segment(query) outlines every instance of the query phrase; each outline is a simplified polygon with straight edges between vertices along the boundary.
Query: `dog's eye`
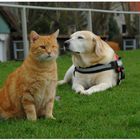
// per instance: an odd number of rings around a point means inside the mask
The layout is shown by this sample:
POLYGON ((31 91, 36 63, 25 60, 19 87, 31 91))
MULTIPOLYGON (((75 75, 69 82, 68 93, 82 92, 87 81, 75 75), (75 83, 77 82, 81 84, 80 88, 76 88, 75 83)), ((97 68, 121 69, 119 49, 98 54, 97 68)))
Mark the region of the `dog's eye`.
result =
POLYGON ((78 39, 85 39, 81 36, 79 36, 78 39))
POLYGON ((45 46, 41 45, 40 48, 45 49, 45 46))

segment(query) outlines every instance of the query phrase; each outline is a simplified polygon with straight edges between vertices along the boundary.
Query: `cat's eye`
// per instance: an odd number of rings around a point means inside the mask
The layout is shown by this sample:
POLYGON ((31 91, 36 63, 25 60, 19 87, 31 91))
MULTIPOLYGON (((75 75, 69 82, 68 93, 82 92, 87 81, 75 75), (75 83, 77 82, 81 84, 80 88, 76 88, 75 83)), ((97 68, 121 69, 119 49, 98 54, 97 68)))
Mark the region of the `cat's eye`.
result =
POLYGON ((41 44, 40 48, 45 49, 46 47, 42 45, 41 44))
POLYGON ((85 39, 81 36, 78 36, 78 39, 85 39))
POLYGON ((55 44, 54 46, 53 44, 52 48, 56 48, 55 44))

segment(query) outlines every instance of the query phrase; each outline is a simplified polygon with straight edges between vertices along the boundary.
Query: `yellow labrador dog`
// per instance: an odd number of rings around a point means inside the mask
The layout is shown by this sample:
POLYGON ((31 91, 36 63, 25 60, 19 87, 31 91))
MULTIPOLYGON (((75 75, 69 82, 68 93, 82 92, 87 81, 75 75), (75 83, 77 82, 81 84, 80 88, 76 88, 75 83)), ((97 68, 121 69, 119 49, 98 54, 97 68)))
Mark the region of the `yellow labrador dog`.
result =
POLYGON ((58 84, 59 85, 70 82, 71 80, 72 84, 72 89, 76 91, 76 93, 78 93, 86 95, 90 95, 93 93, 103 91, 116 85, 117 85, 118 78, 118 74, 115 69, 117 68, 112 67, 112 65, 116 60, 116 55, 110 46, 105 42, 98 36, 89 31, 78 31, 73 34, 72 34, 70 39, 65 42, 64 45, 66 49, 72 52, 72 58, 73 64, 68 70, 65 75, 64 80, 59 81, 58 84))

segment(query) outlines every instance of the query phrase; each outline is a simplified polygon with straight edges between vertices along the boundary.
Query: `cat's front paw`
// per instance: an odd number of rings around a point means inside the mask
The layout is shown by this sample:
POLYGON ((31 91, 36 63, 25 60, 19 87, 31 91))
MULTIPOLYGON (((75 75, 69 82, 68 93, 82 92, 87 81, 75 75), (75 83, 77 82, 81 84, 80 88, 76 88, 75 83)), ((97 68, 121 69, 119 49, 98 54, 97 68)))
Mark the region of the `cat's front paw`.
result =
POLYGON ((35 117, 27 117, 28 120, 33 122, 37 121, 37 118, 35 117))
POLYGON ((46 118, 49 119, 56 120, 56 118, 52 115, 48 116, 47 114, 46 118))

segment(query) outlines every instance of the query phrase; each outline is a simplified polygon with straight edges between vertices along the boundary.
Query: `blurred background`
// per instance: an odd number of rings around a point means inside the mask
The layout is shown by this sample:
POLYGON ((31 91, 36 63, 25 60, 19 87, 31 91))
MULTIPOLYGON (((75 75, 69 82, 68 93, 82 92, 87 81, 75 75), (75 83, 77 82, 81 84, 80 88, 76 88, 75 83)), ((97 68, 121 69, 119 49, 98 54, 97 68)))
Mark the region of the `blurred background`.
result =
MULTIPOLYGON (((61 11, 57 9, 59 7, 69 8, 98 9, 104 10, 123 11, 129 11, 131 12, 136 11, 140 11, 140 2, 9 2, 8 4, 35 6, 50 7, 56 7, 56 9, 56 10, 44 10, 38 9, 26 8, 26 15, 27 33, 29 34, 31 30, 34 30, 40 34, 44 35, 45 34, 49 34, 55 31, 59 28, 60 30, 60 34, 58 38, 59 43, 61 49, 63 46, 63 42, 68 39, 71 34, 76 31, 81 30, 89 30, 89 13, 86 11, 69 11, 65 10, 61 11)), ((101 37, 104 40, 116 51, 121 50, 125 50, 136 49, 140 48, 140 15, 138 14, 111 13, 97 12, 91 11, 91 21, 90 30, 101 37)), ((0 6, 0 61, 4 62, 8 60, 24 60, 24 53, 23 36, 22 32, 23 30, 22 26, 21 13, 21 9, 13 7, 0 6)), ((63 50, 60 49, 61 54, 64 54, 63 50)))

